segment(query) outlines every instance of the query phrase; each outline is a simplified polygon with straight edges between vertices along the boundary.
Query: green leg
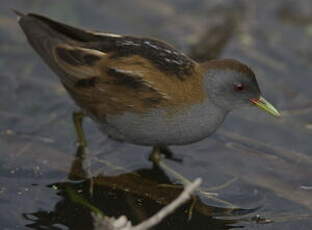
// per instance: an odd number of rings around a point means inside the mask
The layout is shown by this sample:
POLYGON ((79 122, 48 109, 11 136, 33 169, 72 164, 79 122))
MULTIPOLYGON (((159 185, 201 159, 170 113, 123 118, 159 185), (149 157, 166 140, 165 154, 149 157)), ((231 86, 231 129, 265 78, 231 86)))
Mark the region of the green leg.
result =
POLYGON ((85 117, 84 113, 80 112, 73 112, 73 120, 77 136, 77 141, 79 146, 86 147, 87 147, 87 143, 84 132, 82 125, 83 119, 85 117))
POLYGON ((84 147, 79 145, 77 148, 75 157, 71 165, 71 168, 68 177, 68 179, 75 181, 80 180, 86 180, 88 177, 88 172, 84 169, 84 165, 86 156, 85 149, 84 147))
MULTIPOLYGON (((73 164, 72 171, 75 172, 73 169, 79 169, 80 174, 78 174, 81 178, 85 178, 86 179, 91 173, 89 169, 88 168, 85 172, 83 165, 83 163, 86 159, 86 151, 87 143, 82 125, 85 114, 82 112, 73 112, 73 120, 77 136, 77 140, 78 146, 76 156, 76 161, 73 162, 76 164, 73 164)), ((93 191, 94 183, 92 176, 91 175, 89 182, 90 182, 89 187, 89 191, 91 195, 93 195, 93 191)))
POLYGON ((77 138, 77 144, 78 144, 75 158, 72 164, 71 170, 69 175, 69 179, 76 180, 87 179, 88 175, 87 171, 85 171, 84 166, 83 166, 85 162, 86 158, 86 148, 87 144, 82 126, 84 115, 82 112, 73 112, 72 116, 76 132, 77 138))

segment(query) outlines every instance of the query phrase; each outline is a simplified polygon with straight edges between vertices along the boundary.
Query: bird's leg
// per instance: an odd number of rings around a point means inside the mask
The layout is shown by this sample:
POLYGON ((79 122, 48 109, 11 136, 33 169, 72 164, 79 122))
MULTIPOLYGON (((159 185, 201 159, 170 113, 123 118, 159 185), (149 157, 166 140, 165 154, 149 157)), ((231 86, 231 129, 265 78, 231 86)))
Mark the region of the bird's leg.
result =
POLYGON ((85 155, 85 150, 83 146, 78 146, 77 148, 75 157, 71 165, 71 167, 70 171, 67 178, 74 181, 85 180, 88 178, 88 174, 84 168, 85 155))
POLYGON ((173 152, 166 146, 159 146, 159 151, 168 159, 170 159, 175 160, 173 152))
POLYGON ((73 112, 73 120, 77 136, 77 141, 79 146, 84 147, 88 146, 87 145, 87 143, 84 132, 82 125, 83 119, 85 116, 85 114, 81 112, 73 112))
POLYGON ((157 145, 159 146, 153 146, 153 148, 152 152, 150 156, 150 160, 154 162, 155 163, 154 159, 155 160, 156 160, 160 157, 158 156, 164 155, 167 159, 182 163, 182 159, 175 157, 173 152, 166 146, 162 145, 157 145))
POLYGON ((77 145, 76 155, 71 168, 68 178, 74 180, 86 179, 87 178, 87 174, 83 167, 83 164, 85 160, 86 156, 85 150, 86 144, 85 137, 82 126, 82 123, 84 115, 82 112, 73 112, 72 117, 76 132, 78 147, 77 145))
MULTIPOLYGON (((86 151, 87 143, 84 132, 82 124, 85 114, 82 112, 73 112, 73 115, 72 115, 75 128, 77 137, 77 142, 78 144, 76 156, 78 160, 76 163, 77 164, 83 169, 82 164, 86 157, 86 151)), ((93 194, 93 180, 92 175, 90 179, 89 191, 92 196, 93 194)), ((83 170, 83 174, 82 174, 85 178, 89 175, 91 175, 91 173, 89 169, 86 171, 83 170)))
POLYGON ((154 164, 158 164, 160 162, 162 155, 161 157, 160 147, 158 146, 153 146, 153 149, 149 157, 149 160, 153 162, 154 164))

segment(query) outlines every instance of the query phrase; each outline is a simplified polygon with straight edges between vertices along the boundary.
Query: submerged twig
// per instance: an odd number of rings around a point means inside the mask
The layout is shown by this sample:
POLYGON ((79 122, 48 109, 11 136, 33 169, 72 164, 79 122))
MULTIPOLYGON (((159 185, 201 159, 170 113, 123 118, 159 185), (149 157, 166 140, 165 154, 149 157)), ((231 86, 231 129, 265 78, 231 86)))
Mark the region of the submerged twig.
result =
POLYGON ((141 223, 136 226, 132 226, 131 222, 124 215, 116 219, 114 218, 110 218, 104 217, 98 213, 93 213, 95 230, 147 230, 161 222, 161 221, 189 199, 190 199, 191 195, 200 185, 202 181, 201 178, 197 178, 194 182, 187 184, 183 192, 173 201, 168 205, 163 208, 157 213, 150 218, 141 223))

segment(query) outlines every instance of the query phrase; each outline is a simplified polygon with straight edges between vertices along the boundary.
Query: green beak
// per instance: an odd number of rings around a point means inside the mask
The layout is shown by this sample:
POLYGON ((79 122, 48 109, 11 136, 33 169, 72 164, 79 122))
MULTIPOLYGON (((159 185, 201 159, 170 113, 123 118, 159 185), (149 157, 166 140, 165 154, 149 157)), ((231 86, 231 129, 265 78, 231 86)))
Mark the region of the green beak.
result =
POLYGON ((260 98, 250 99, 251 102, 263 110, 276 117, 279 117, 280 115, 280 114, 276 108, 264 98, 262 96, 258 97, 260 98))

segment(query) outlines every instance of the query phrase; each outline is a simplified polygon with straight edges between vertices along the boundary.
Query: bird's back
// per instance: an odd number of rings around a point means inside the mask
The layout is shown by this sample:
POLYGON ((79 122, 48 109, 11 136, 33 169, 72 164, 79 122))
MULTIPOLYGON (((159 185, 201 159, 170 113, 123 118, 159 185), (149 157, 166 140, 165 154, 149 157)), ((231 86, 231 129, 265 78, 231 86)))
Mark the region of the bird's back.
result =
POLYGON ((202 77, 197 68, 197 64, 185 55, 166 43, 153 39, 94 32, 80 29, 60 23, 39 15, 33 14, 26 15, 19 13, 20 18, 19 22, 31 45, 42 58, 59 77, 64 85, 76 102, 80 106, 94 117, 98 118, 105 117, 105 113, 116 114, 126 111, 139 112, 145 112, 151 108, 162 107, 182 106, 191 102, 203 101, 204 97, 201 84, 202 77))

